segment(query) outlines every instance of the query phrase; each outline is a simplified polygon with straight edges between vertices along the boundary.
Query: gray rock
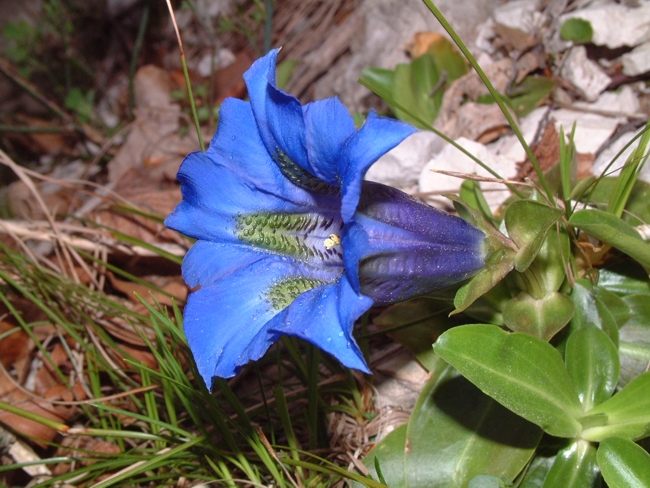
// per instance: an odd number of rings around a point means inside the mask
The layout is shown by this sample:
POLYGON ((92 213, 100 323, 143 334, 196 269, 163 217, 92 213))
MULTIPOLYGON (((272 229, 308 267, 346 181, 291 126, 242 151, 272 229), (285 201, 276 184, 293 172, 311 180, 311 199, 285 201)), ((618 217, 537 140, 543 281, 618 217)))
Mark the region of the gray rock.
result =
POLYGON ((568 53, 563 61, 563 65, 560 72, 561 76, 575 86, 582 94, 587 101, 595 101, 610 83, 611 79, 602 70, 599 65, 587 57, 586 48, 583 46, 574 46, 568 53))
MULTIPOLYGON (((366 99, 370 94, 369 90, 356 82, 365 68, 373 66, 392 69, 399 63, 408 62, 406 47, 412 40, 414 34, 421 31, 445 32, 433 15, 420 0, 365 0, 359 9, 364 15, 363 28, 358 34, 350 49, 350 54, 341 57, 321 79, 314 85, 314 98, 319 99, 337 95, 346 106, 353 112, 365 111, 368 107, 366 99)), ((473 46, 477 33, 477 26, 488 18, 493 9, 502 3, 501 0, 486 0, 478 3, 473 0, 440 0, 435 3, 468 46, 473 46)))
POLYGON ((395 187, 407 193, 413 193, 418 191, 418 181, 421 170, 428 161, 444 147, 445 143, 441 138, 432 132, 422 131, 412 135, 391 151, 382 156, 369 170, 366 175, 366 179, 395 187))
POLYGON ((646 42, 638 46, 629 53, 624 54, 621 58, 623 65, 623 73, 629 76, 636 76, 650 71, 650 42, 646 42))

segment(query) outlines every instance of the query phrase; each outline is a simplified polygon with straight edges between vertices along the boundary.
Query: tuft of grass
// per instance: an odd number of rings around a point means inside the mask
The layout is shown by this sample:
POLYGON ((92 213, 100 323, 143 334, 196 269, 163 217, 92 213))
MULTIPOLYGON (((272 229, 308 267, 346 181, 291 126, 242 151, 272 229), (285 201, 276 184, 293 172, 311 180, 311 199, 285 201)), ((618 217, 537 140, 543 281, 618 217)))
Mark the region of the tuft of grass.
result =
MULTIPOLYGON (((197 373, 182 330, 182 314, 178 306, 164 307, 140 296, 141 310, 34 262, 20 252, 0 243, 0 299, 17 323, 15 331, 23 330, 35 344, 34 352, 54 373, 58 381, 72 391, 81 383, 86 397, 69 402, 53 402, 66 405, 74 411, 64 422, 56 422, 12 405, 0 402, 0 408, 48 426, 59 433, 42 451, 42 459, 36 463, 53 468, 66 462, 71 468, 41 481, 39 487, 59 486, 64 483, 99 488, 114 486, 135 486, 175 484, 183 477, 189 483, 222 483, 226 486, 329 486, 337 480, 350 477, 369 486, 384 486, 300 450, 302 446, 309 446, 311 452, 318 447, 328 403, 324 397, 330 390, 322 387, 323 374, 317 351, 294 340, 291 346, 296 362, 283 356, 282 375, 286 378, 300 376, 302 388, 287 389, 282 382, 273 389, 273 399, 251 407, 227 381, 217 381, 217 395, 210 394, 197 373), (44 320, 28 323, 13 304, 18 296, 27 300, 42 313, 44 320), (133 355, 120 336, 119 329, 139 339, 141 351, 150 358, 147 362, 133 355), (53 354, 56 344, 66 344, 70 362, 80 365, 70 373, 53 354), (90 438, 100 439, 114 447, 109 454, 84 447, 90 438), (45 342, 33 330, 44 323, 50 324, 57 333, 45 342), (309 404, 305 418, 294 417, 295 405, 309 404), (269 433, 274 442, 266 440, 269 433)), ((2 465, 0 473, 14 471, 33 463, 2 465)), ((275 357, 268 357, 267 363, 273 365, 275 357)))

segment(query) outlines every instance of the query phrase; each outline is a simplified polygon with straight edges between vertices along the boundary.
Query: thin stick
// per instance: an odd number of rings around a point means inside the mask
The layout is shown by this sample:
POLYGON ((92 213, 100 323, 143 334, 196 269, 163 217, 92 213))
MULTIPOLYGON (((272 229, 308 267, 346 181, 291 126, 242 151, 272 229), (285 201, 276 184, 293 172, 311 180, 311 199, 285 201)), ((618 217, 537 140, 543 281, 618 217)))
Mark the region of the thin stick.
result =
POLYGON ((193 95, 183 47, 182 41, 175 17, 175 15, 170 0, 166 0, 168 8, 176 34, 179 47, 180 54, 189 100, 191 106, 192 114, 198 138, 201 151, 205 152, 205 148, 200 127, 193 95))
POLYGON ((531 187, 538 187, 530 182, 524 182, 512 180, 496 178, 458 172, 441 170, 431 169, 432 172, 445 175, 463 179, 468 179, 478 181, 500 183, 506 185, 515 185, 531 187))

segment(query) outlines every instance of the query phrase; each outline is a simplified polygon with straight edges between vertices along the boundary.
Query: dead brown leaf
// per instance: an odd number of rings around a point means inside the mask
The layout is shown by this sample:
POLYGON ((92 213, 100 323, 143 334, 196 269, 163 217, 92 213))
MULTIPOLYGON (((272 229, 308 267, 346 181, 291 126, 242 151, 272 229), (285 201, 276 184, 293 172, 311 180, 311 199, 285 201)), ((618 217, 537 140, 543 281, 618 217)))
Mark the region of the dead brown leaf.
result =
POLYGON ((433 32, 419 32, 414 35, 413 42, 407 46, 407 50, 412 58, 416 58, 426 53, 432 43, 438 42, 441 38, 445 38, 441 34, 433 32))
POLYGON ((580 180, 584 179, 592 175, 592 170, 593 164, 595 160, 595 155, 591 153, 578 153, 578 164, 577 179, 580 180))
POLYGON ((242 98, 246 92, 246 86, 243 79, 243 75, 252 64, 254 59, 248 51, 241 51, 236 56, 236 60, 230 65, 218 70, 215 77, 215 97, 218 104, 222 103, 225 98, 229 97, 242 98))
MULTIPOLYGON (((483 136, 488 136, 509 127, 508 121, 496 104, 484 104, 475 102, 479 96, 487 94, 487 90, 476 73, 473 71, 452 82, 449 88, 445 93, 439 115, 435 123, 436 128, 453 139, 464 137, 471 140, 477 140, 483 136)), ((513 77, 514 73, 514 64, 509 58, 505 58, 485 67, 485 72, 499 92, 503 93, 513 77)))
MULTIPOLYGON (((149 287, 143 284, 127 281, 116 277, 113 273, 107 272, 107 275, 113 287, 117 290, 125 294, 128 299, 137 304, 141 303, 138 296, 153 305, 156 303, 163 305, 172 306, 172 299, 168 296, 160 292, 154 291, 149 287)), ((161 276, 159 277, 151 277, 150 281, 156 281, 156 283, 152 283, 160 289, 177 297, 183 302, 187 296, 187 287, 180 276, 161 276)))
POLYGON ((148 65, 139 69, 134 80, 135 87, 136 117, 125 142, 108 166, 110 182, 117 183, 130 169, 145 167, 145 163, 156 171, 148 173, 150 178, 166 173, 173 177, 181 161, 187 153, 198 148, 198 142, 191 131, 184 137, 180 137, 180 120, 182 115, 180 105, 170 101, 172 78, 167 71, 152 65, 148 65))
MULTIPOLYGON (((58 413, 51 403, 44 400, 35 399, 19 389, 15 389, 9 393, 0 397, 1 400, 25 411, 36 414, 59 423, 64 423, 65 419, 58 413)), ((0 410, 0 421, 14 430, 22 434, 44 442, 52 441, 57 434, 57 431, 42 424, 5 410, 0 410)))
POLYGON ((526 76, 535 71, 546 66, 543 56, 539 52, 533 51, 528 51, 516 60, 516 67, 517 75, 514 81, 516 85, 522 82, 526 76))
MULTIPOLYGON (((38 149, 39 153, 52 154, 59 154, 63 152, 69 152, 68 144, 62 132, 31 132, 26 135, 30 140, 38 149)), ((58 129, 59 125, 55 124, 48 120, 37 118, 21 114, 16 117, 22 123, 31 127, 42 127, 48 129, 58 129)))
MULTIPOLYGON (((79 451, 92 452, 94 456, 100 456, 104 453, 108 457, 113 456, 121 452, 118 445, 97 438, 82 436, 75 436, 73 437, 67 437, 63 438, 56 453, 56 457, 78 457, 79 451)), ((55 476, 67 473, 71 467, 71 463, 59 463, 53 467, 52 472, 55 476)), ((97 461, 90 461, 81 459, 78 463, 82 466, 87 466, 92 464, 97 461)))
POLYGON ((502 47, 509 51, 515 50, 520 52, 532 47, 537 43, 537 40, 529 34, 519 29, 499 24, 495 24, 493 28, 494 32, 498 36, 495 42, 496 47, 502 47))
MULTIPOLYGON (((545 128, 539 141, 531 145, 531 149, 543 172, 548 170, 558 163, 560 155, 559 148, 559 135, 553 123, 549 123, 545 128)), ((518 170, 515 179, 520 182, 532 174, 533 170, 532 164, 528 159, 523 162, 518 164, 518 170)))
POLYGON ((30 339, 26 332, 17 328, 16 324, 4 320, 0 322, 0 334, 4 335, 0 343, 0 361, 6 369, 22 357, 28 354, 31 349, 30 339), (5 336, 5 334, 13 330, 17 330, 14 332, 5 336))

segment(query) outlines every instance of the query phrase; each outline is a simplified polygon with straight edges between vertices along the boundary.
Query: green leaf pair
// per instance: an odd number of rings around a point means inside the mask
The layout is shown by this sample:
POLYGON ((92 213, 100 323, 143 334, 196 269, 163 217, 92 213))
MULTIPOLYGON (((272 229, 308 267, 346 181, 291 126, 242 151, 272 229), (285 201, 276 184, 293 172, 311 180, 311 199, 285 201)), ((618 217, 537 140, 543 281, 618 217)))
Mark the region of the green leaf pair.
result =
POLYGON ((646 270, 650 270, 650 246, 644 241, 636 230, 620 218, 610 213, 599 210, 591 209, 586 209, 575 212, 569 220, 569 224, 583 231, 607 244, 620 250, 634 259, 646 268, 646 270))
MULTIPOLYGON (((650 435, 650 372, 642 374, 613 396, 619 378, 620 368, 617 348, 605 332, 595 326, 586 326, 574 331, 566 341, 564 362, 558 350, 546 342, 530 335, 517 332, 509 333, 493 325, 476 324, 454 328, 442 334, 434 346, 434 351, 485 393, 507 408, 540 427, 549 435, 571 439, 570 443, 556 457, 546 477, 545 486, 559 486, 551 481, 565 479, 570 476, 593 478, 596 465, 596 450, 591 442, 602 442, 614 437, 633 441, 650 435)), ((619 454, 624 458, 616 460, 619 472, 623 465, 636 476, 645 476, 642 471, 635 470, 638 463, 634 454, 619 454)), ((561 486, 586 486, 585 484, 565 484, 561 486)))
POLYGON ((538 445, 542 432, 538 427, 509 411, 479 390, 453 368, 437 357, 435 364, 415 406, 410 421, 392 432, 373 449, 364 462, 374 478, 378 478, 375 465, 378 464, 386 484, 392 488, 413 487, 464 487, 469 485, 475 477, 489 475, 511 481, 526 466, 538 445))

